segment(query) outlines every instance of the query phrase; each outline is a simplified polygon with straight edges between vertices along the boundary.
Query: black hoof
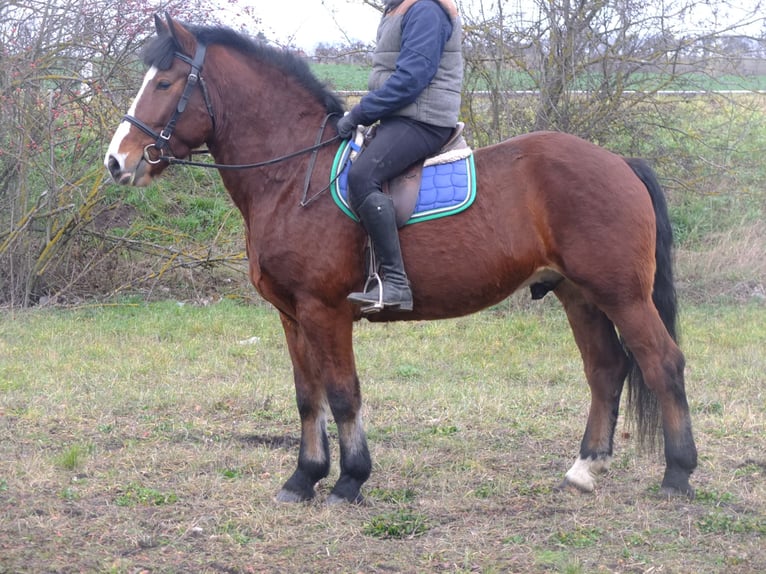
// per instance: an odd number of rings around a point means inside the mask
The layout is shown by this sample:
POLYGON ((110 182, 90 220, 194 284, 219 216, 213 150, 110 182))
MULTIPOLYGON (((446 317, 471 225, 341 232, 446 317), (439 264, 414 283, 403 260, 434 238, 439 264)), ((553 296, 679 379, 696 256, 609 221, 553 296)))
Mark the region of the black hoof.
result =
POLYGON ((301 503, 311 501, 315 495, 308 496, 301 494, 282 488, 276 496, 275 499, 277 502, 288 503, 301 503))
POLYGON ((307 474, 298 469, 293 474, 284 484, 276 497, 277 502, 304 502, 312 500, 315 495, 314 485, 315 481, 309 478, 307 474))
POLYGON ((345 502, 356 504, 361 504, 364 500, 360 492, 363 481, 356 480, 347 476, 339 479, 332 490, 327 502, 329 504, 335 504, 345 502))
POLYGON ((364 497, 360 494, 357 495, 355 499, 351 500, 347 499, 344 497, 331 493, 326 501, 326 505, 331 506, 342 504, 347 504, 364 505, 365 501, 364 497))
POLYGON ((689 478, 691 473, 681 469, 673 469, 667 468, 661 486, 660 492, 661 496, 668 498, 685 497, 693 499, 695 495, 694 490, 689 483, 689 478))
POLYGON ((695 493, 694 489, 687 485, 687 487, 683 489, 676 488, 663 485, 660 489, 659 493, 661 497, 666 499, 681 498, 687 498, 691 500, 695 499, 695 493))

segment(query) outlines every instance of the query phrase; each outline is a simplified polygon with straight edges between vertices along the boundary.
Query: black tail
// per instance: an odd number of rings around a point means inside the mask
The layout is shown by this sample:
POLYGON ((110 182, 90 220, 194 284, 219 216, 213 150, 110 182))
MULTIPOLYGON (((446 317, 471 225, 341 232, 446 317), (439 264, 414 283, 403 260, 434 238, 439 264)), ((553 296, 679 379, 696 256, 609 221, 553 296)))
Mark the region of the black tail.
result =
MULTIPOLYGON (((625 158, 628 164, 645 185, 649 193, 654 208, 656 224, 656 242, 655 253, 656 267, 652 297, 654 303, 667 330, 674 341, 678 342, 677 321, 677 312, 678 306, 673 273, 673 234, 665 197, 655 173, 645 160, 634 158, 625 158)), ((658 443, 660 424, 660 409, 656 395, 645 385, 642 374, 629 349, 628 353, 631 361, 631 369, 628 375, 628 404, 637 424, 639 444, 646 447, 656 447, 658 443)))

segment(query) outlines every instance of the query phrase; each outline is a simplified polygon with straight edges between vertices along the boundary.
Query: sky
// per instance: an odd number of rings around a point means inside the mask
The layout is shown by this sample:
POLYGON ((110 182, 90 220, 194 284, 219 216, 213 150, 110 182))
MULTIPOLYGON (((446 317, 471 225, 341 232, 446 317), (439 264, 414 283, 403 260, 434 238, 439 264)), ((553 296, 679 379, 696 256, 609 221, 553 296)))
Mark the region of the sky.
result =
POLYGON ((370 6, 364 5, 358 0, 351 2, 344 0, 266 0, 257 3, 254 7, 254 14, 261 19, 261 29, 268 38, 283 44, 289 42, 302 49, 310 51, 319 43, 337 44, 344 43, 348 40, 372 44, 374 40, 380 13, 370 6))
MULTIPOLYGON (((360 41, 366 44, 373 44, 380 13, 360 0, 261 0, 253 6, 255 16, 261 19, 261 31, 270 39, 281 45, 290 44, 311 53, 318 43, 344 44, 350 41, 360 41)), ((703 11, 706 20, 712 16, 706 12, 714 8, 717 15, 716 20, 718 25, 741 18, 741 10, 750 10, 763 5, 766 0, 700 0, 697 4, 698 9, 703 11)), ((475 10, 481 0, 457 0, 461 9, 476 14, 475 10)), ((525 0, 505 0, 507 10, 530 4, 525 0)), ((756 34, 764 25, 762 20, 747 32, 756 34)), ((484 0, 484 6, 491 11, 497 0, 484 0)), ((248 27, 248 33, 254 31, 248 27)))

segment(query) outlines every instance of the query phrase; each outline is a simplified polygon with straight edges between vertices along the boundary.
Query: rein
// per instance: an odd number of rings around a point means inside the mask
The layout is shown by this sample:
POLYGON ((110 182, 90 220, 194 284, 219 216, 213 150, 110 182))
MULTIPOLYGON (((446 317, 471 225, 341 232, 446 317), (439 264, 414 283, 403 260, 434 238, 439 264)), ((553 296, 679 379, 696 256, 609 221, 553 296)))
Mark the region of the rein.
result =
MULTIPOLYGON (((304 181, 303 191, 300 206, 305 207, 314 201, 318 196, 331 187, 340 175, 340 171, 327 185, 310 197, 308 195, 311 179, 319 150, 341 138, 337 135, 327 140, 321 141, 328 121, 334 114, 328 114, 324 119, 318 131, 316 143, 312 146, 298 150, 294 152, 265 161, 247 164, 224 164, 183 159, 172 156, 160 156, 157 161, 165 161, 172 165, 179 165, 224 170, 234 170, 255 169, 280 163, 308 153, 312 153, 304 181)), ((199 150, 191 152, 198 154, 208 154, 210 150, 199 150)))
MULTIPOLYGON (((339 134, 327 140, 320 141, 309 147, 298 150, 282 156, 260 162, 245 164, 224 164, 183 159, 172 156, 160 156, 157 161, 165 161, 172 165, 179 165, 224 170, 232 170, 253 169, 270 166, 312 152, 316 153, 320 149, 340 139, 339 134)), ((326 125, 327 120, 332 114, 326 117, 320 129, 319 134, 320 139, 326 125)), ((209 150, 194 150, 190 153, 197 154, 210 154, 209 150)))
MULTIPOLYGON (((144 160, 151 164, 157 164, 164 161, 171 165, 180 165, 222 170, 232 170, 255 169, 276 164, 308 153, 312 154, 306 174, 300 206, 305 207, 316 199, 333 184, 338 175, 326 186, 308 198, 310 183, 319 149, 341 139, 339 134, 322 142, 322 137, 329 120, 335 113, 326 115, 321 125, 314 145, 276 158, 260 162, 245 164, 225 164, 188 160, 165 154, 166 149, 172 153, 169 143, 179 117, 185 110, 194 88, 199 85, 202 91, 208 113, 215 131, 216 121, 206 84, 201 75, 202 68, 207 48, 205 44, 198 43, 194 57, 190 58, 183 53, 175 52, 175 56, 191 66, 185 87, 173 114, 163 130, 159 134, 141 120, 129 114, 123 115, 123 120, 127 121, 150 137, 154 138, 155 142, 147 145, 144 149, 144 160), (149 152, 153 148, 160 153, 159 157, 152 159, 149 152)), ((203 154, 210 153, 209 150, 197 150, 190 153, 203 154)))

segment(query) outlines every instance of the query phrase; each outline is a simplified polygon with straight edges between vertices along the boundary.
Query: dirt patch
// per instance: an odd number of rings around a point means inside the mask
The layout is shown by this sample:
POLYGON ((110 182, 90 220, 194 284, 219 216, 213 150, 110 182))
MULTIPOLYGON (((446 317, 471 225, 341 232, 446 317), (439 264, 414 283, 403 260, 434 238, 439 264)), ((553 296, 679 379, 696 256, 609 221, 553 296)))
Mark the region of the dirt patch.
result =
POLYGON ((137 217, 137 211, 131 206, 122 202, 117 202, 100 211, 93 219, 91 223, 93 229, 98 232, 102 233, 110 231, 116 228, 126 229, 130 227, 137 217))

